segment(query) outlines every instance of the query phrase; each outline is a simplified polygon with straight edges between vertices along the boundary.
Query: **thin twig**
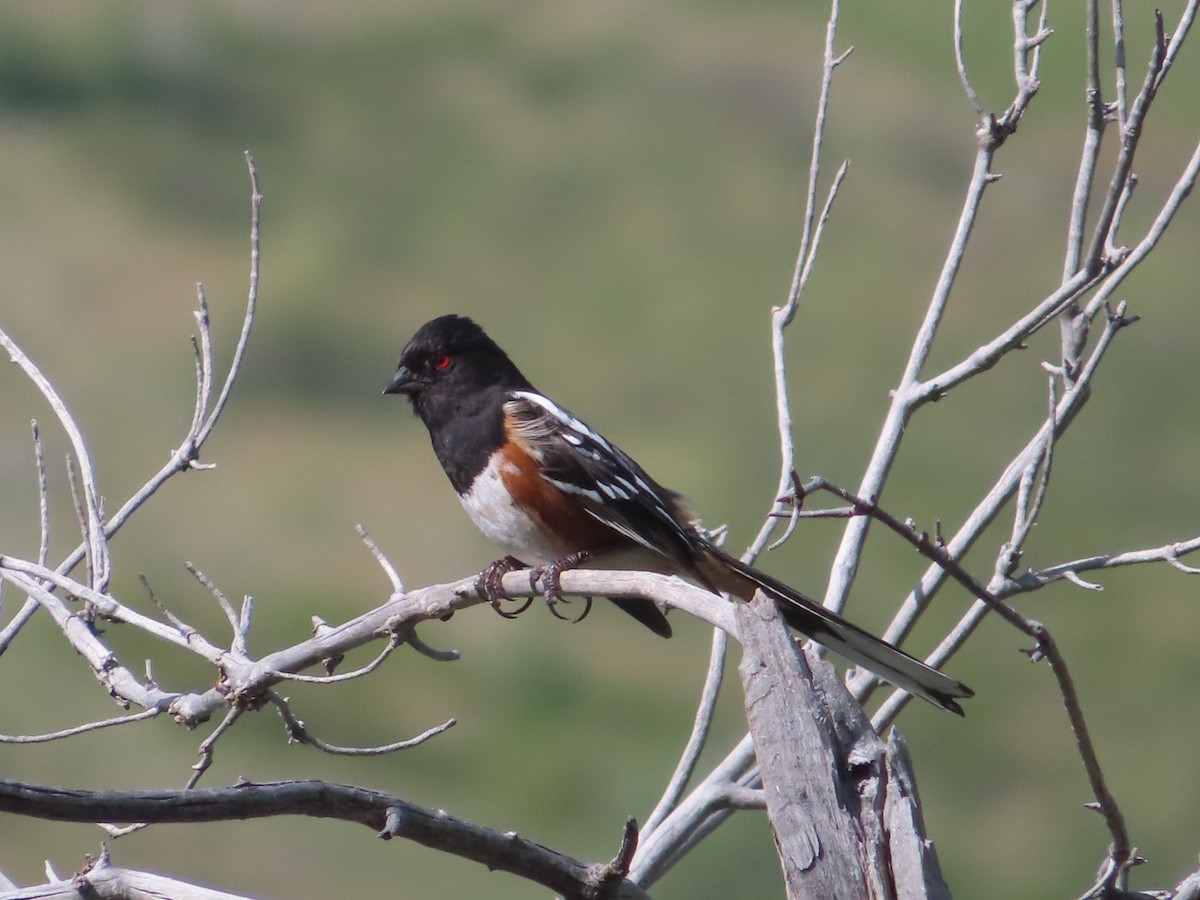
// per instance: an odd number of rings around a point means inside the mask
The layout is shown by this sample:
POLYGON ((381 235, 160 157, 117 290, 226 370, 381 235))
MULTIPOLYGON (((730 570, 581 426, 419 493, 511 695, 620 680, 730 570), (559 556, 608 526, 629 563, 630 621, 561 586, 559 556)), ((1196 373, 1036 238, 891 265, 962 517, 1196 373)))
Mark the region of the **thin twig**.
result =
POLYGON ((94 575, 90 583, 99 590, 105 591, 111 571, 106 534, 99 507, 100 494, 89 451, 79 426, 61 396, 29 356, 0 327, 0 344, 40 392, 54 413, 70 442, 78 465, 81 483, 79 491, 83 510, 85 539, 83 545, 89 561, 89 566, 94 575))
MULTIPOLYGON (((771 319, 771 337, 777 428, 780 452, 779 476, 774 497, 786 491, 794 465, 795 451, 789 395, 786 376, 785 332, 795 315, 815 259, 826 222, 848 168, 848 162, 843 162, 835 176, 819 219, 815 219, 815 199, 819 175, 825 123, 834 70, 847 58, 853 47, 838 56, 834 49, 840 9, 839 0, 832 0, 826 30, 821 85, 816 114, 802 235, 788 297, 784 305, 773 309, 771 319)), ((769 512, 742 558, 751 562, 767 547, 777 523, 769 512)))
POLYGON ((43 743, 73 737, 77 735, 110 727, 118 726, 157 717, 164 711, 155 708, 151 708, 129 715, 115 717, 57 731, 35 735, 0 735, 0 743, 9 744, 32 744, 43 743))
POLYGON ((244 657, 249 655, 248 644, 248 635, 253 621, 254 599, 251 595, 244 595, 241 608, 231 644, 231 652, 244 657))
POLYGON ((192 790, 213 762, 215 744, 241 716, 244 710, 242 706, 235 704, 228 709, 224 718, 208 737, 199 745, 198 752, 200 758, 192 767, 193 772, 185 786, 185 790, 192 790))
POLYGON ((216 401, 196 436, 197 443, 203 443, 215 427, 228 402, 235 381, 240 371, 247 350, 257 304, 260 274, 260 216, 263 197, 260 191, 258 173, 252 154, 248 151, 244 153, 251 184, 250 272, 247 304, 241 332, 227 373, 216 401))
POLYGON ((157 594, 153 589, 145 573, 138 573, 138 578, 152 603, 157 607, 180 634, 187 638, 199 633, 196 629, 185 622, 175 614, 158 598, 157 594))
POLYGON ((1102 275, 1092 276, 1081 270, 1052 292, 998 335, 977 348, 961 361, 911 387, 910 402, 915 406, 934 401, 962 383, 992 368, 1008 353, 1024 345, 1028 338, 1057 317, 1065 309, 1102 281, 1102 275))
POLYGON ((1001 582, 995 589, 998 596, 1009 596, 1039 589, 1062 579, 1078 579, 1081 572, 1097 571, 1134 565, 1165 562, 1185 574, 1194 575, 1200 574, 1200 568, 1184 565, 1178 558, 1200 550, 1200 536, 1153 548, 1096 555, 1027 571, 1021 575, 1011 576, 1001 582))
POLYGON ((235 636, 239 633, 240 621, 238 615, 223 592, 201 571, 188 560, 184 565, 190 574, 204 587, 208 590, 223 612, 235 636))
POLYGON ((728 640, 726 633, 714 628, 708 667, 699 705, 695 714, 691 733, 670 780, 661 797, 648 817, 642 829, 642 835, 651 834, 677 805, 694 773, 701 754, 707 743, 723 678, 728 640))
POLYGON ((393 634, 391 638, 380 653, 369 663, 358 669, 348 672, 335 675, 313 676, 272 670, 272 674, 282 680, 318 684, 328 684, 339 683, 359 678, 369 674, 377 669, 403 641, 399 634, 393 634))
POLYGON ((730 787, 744 782, 756 768, 753 740, 748 733, 674 809, 652 833, 644 830, 630 869, 630 877, 638 883, 648 887, 661 877, 688 849, 732 815, 734 808, 730 803, 730 787))
POLYGON ((266 696, 268 700, 276 709, 284 723, 289 737, 289 741, 309 745, 328 754, 344 756, 377 756, 415 747, 444 732, 456 724, 456 719, 452 718, 442 724, 431 728, 412 738, 376 747, 343 747, 329 744, 310 734, 304 723, 295 717, 287 700, 273 691, 267 691, 266 696))
POLYGON ((1182 12, 1176 26, 1171 32, 1162 63, 1158 79, 1160 84, 1174 65, 1176 58, 1194 23, 1200 4, 1200 0, 1189 0, 1182 12))
POLYGON ((48 492, 48 480, 42 443, 37 421, 32 419, 31 423, 34 445, 39 497, 39 523, 40 529, 39 548, 37 558, 39 565, 46 566, 48 562, 50 543, 50 514, 48 492))
MULTIPOLYGON (((985 188, 990 182, 990 164, 993 151, 991 143, 979 147, 954 236, 925 317, 912 346, 908 360, 859 488, 859 493, 868 496, 879 496, 897 455, 905 426, 918 400, 912 393, 920 372, 932 348, 933 341, 945 310, 954 281, 961 266, 965 249, 974 225, 985 188)), ((844 609, 857 571, 867 530, 867 519, 849 519, 831 569, 824 605, 838 613, 844 609)))
MULTIPOLYGON (((89 514, 83 494, 84 489, 80 483, 80 478, 72 456, 68 453, 65 459, 66 474, 77 522, 85 545, 90 545, 89 536, 89 514)), ((95 585, 98 579, 97 558, 90 549, 85 558, 88 584, 95 585)))
MULTIPOLYGON (((785 309, 783 326, 789 324, 794 315, 803 291, 807 271, 811 266, 820 237, 816 232, 815 203, 820 171, 821 157, 828 105, 834 70, 854 51, 852 46, 838 56, 834 50, 837 27, 840 11, 840 0, 831 0, 830 14, 827 21, 823 60, 822 79, 814 122, 813 136, 801 237, 793 279, 785 309)), ((837 179, 826 203, 826 213, 836 191, 837 179)))
POLYGON ((1009 539, 999 549, 995 566, 995 572, 1007 574, 1014 571, 1022 554, 1024 545, 1037 521, 1048 489, 1053 467, 1054 448, 1059 434, 1057 423, 1058 398, 1055 379, 1050 377, 1048 392, 1048 415, 1042 431, 1044 435, 1043 451, 1039 459, 1031 461, 1024 471, 1018 484, 1016 501, 1014 505, 1013 524, 1009 539))
POLYGON ((1085 91, 1086 119, 1084 142, 1072 197, 1067 229, 1067 243, 1062 276, 1064 283, 1079 270, 1082 252, 1088 204, 1092 190, 1105 124, 1105 108, 1100 81, 1098 0, 1086 0, 1085 8, 1087 57, 1087 67, 1085 91))
POLYGON ((393 632, 405 643, 422 655, 435 661, 443 662, 456 661, 461 657, 458 650, 441 650, 430 645, 419 637, 414 625, 407 625, 393 632))
POLYGON ((956 68, 963 88, 977 115, 983 116, 984 109, 967 73, 963 48, 962 9, 962 0, 955 0, 954 5, 953 38, 956 68))
POLYGON ((207 300, 202 283, 196 282, 197 307, 193 313, 198 329, 198 339, 193 339, 196 355, 196 399, 192 424, 190 434, 198 434, 203 423, 203 418, 210 404, 213 379, 213 359, 210 318, 207 300))
POLYGON ((1126 126, 1128 111, 1127 86, 1127 68, 1124 20, 1123 0, 1112 0, 1112 20, 1114 44, 1114 78, 1116 95, 1115 110, 1115 119, 1119 129, 1123 132, 1126 126))
POLYGON ((1193 189, 1200 174, 1200 143, 1198 143, 1192 155, 1144 237, 1108 275, 1101 286, 1089 301, 1084 312, 1090 319, 1098 314, 1127 275, 1142 262, 1157 245, 1182 205, 1193 189))
POLYGON ((1121 144, 1119 152, 1083 264, 1089 271, 1098 272, 1105 266, 1104 247, 1116 244, 1116 236, 1112 231, 1113 221, 1122 193, 1128 190, 1128 182, 1146 119, 1166 72, 1163 67, 1167 49, 1163 32, 1162 12, 1156 11, 1156 39, 1143 83, 1130 108, 1126 125, 1121 134, 1121 144))
POLYGON ((403 593, 403 583, 397 571, 376 542, 368 533, 362 524, 357 524, 354 529, 388 578, 395 594, 403 593))

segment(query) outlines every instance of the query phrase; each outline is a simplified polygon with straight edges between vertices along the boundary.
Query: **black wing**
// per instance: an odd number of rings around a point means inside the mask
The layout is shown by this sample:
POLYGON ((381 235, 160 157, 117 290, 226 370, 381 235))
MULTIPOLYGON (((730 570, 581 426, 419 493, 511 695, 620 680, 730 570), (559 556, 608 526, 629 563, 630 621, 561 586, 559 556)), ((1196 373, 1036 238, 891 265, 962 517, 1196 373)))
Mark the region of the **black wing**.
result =
POLYGON ((579 498, 587 512, 595 519, 651 551, 667 558, 707 586, 709 581, 695 568, 695 553, 708 545, 692 524, 684 497, 658 484, 632 458, 572 414, 536 391, 515 391, 504 407, 518 437, 538 463, 540 475, 553 485, 579 498))

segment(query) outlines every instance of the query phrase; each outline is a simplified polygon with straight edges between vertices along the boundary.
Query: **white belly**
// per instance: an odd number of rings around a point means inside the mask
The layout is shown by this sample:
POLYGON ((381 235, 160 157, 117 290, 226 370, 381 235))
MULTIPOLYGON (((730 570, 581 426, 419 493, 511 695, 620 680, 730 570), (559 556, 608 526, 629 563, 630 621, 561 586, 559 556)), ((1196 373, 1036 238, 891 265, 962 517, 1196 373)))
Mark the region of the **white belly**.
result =
POLYGON ((494 459, 476 479, 467 493, 460 496, 464 509, 481 532, 499 546, 505 554, 513 556, 530 565, 541 565, 561 557, 561 551, 543 539, 533 519, 513 504, 502 482, 498 459, 494 459))

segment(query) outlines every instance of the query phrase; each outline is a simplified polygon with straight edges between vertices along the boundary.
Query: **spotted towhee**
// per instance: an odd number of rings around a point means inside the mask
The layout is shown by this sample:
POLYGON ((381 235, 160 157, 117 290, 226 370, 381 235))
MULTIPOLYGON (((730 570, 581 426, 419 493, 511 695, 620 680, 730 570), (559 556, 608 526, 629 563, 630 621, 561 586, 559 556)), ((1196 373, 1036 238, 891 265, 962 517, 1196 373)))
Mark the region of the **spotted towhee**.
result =
MULTIPOLYGON (((436 454, 469 516, 482 532, 510 554, 480 575, 480 588, 495 604, 503 573, 531 564, 531 588, 539 578, 553 610, 560 571, 587 562, 606 568, 641 569, 676 575, 708 589, 749 600, 759 588, 775 599, 786 622, 796 630, 907 691, 961 715, 956 698, 972 697, 971 689, 871 635, 784 584, 733 557, 711 543, 692 522, 682 496, 659 485, 627 454, 534 388, 504 352, 478 325, 468 318, 447 314, 424 325, 403 349, 396 372, 384 393, 405 394, 427 427, 436 454)), ((619 607, 663 637, 672 631, 662 610, 649 598, 611 598, 619 607)))

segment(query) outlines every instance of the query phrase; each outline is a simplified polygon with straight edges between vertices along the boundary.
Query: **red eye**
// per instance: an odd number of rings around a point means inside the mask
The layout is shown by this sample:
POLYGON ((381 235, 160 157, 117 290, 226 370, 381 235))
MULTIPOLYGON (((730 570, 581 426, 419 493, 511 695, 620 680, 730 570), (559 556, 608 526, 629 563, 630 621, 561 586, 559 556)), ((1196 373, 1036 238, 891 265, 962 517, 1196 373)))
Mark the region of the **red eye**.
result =
POLYGON ((446 370, 452 365, 452 358, 448 355, 441 355, 433 358, 432 363, 433 367, 438 370, 446 370))

